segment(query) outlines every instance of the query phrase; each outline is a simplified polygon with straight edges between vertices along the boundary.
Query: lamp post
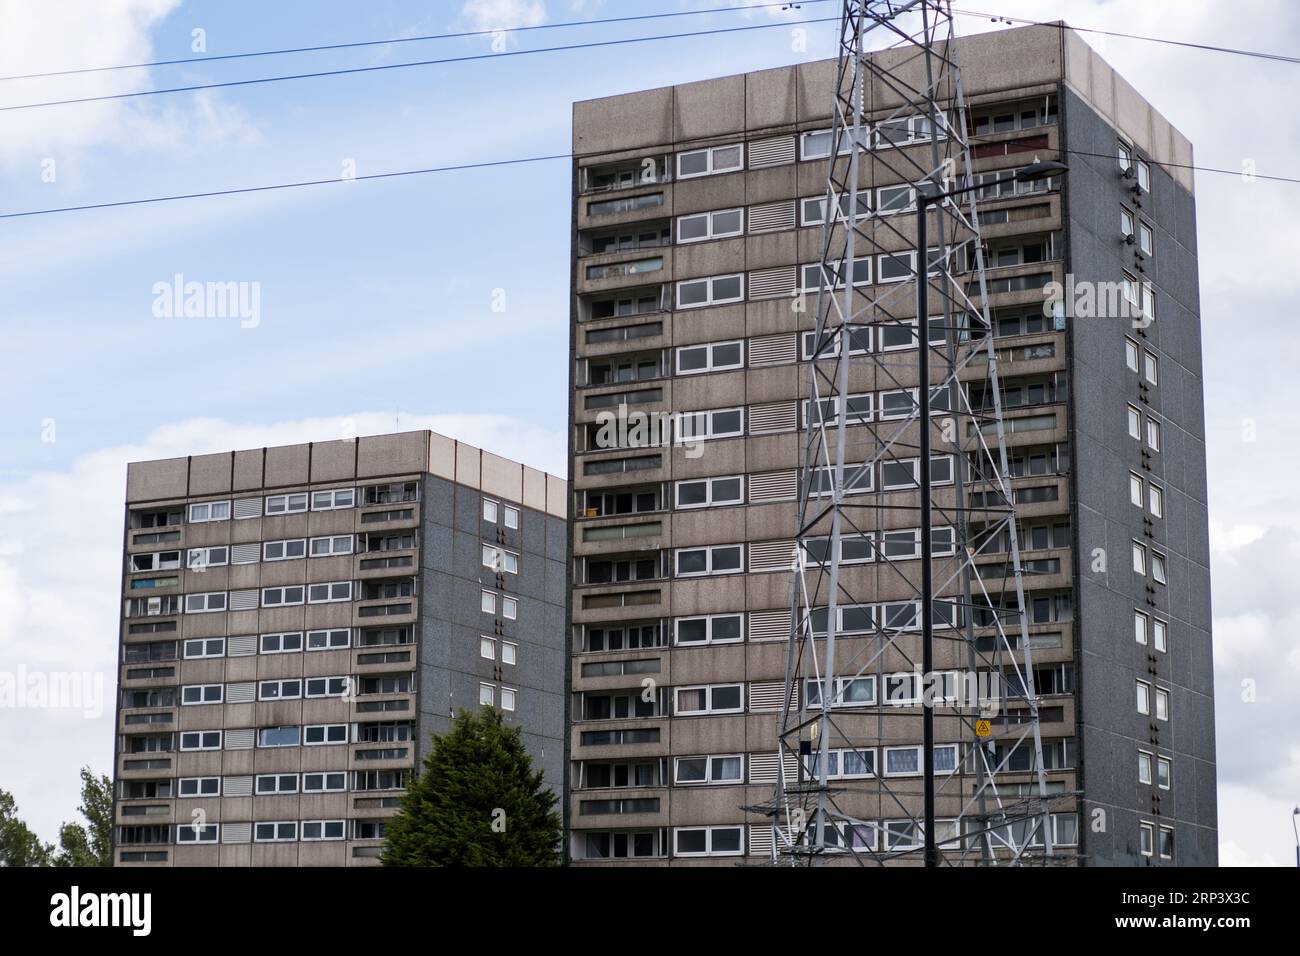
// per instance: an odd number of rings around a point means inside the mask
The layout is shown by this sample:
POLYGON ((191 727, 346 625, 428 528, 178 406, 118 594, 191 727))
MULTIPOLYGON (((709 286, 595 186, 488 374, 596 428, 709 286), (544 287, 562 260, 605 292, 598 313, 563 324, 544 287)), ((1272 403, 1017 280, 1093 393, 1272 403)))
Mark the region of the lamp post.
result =
MULTIPOLYGON (((933 611, 931 481, 931 438, 930 433, 931 395, 930 385, 928 291, 929 264, 927 226, 929 208, 948 199, 1003 182, 1029 182, 1048 178, 1065 173, 1069 168, 1060 162, 1035 162, 1008 176, 989 183, 942 191, 933 183, 920 183, 916 188, 917 226, 917 322, 919 354, 919 394, 922 405, 919 452, 921 511, 921 591, 922 681, 932 682, 933 660, 933 611)), ((935 835, 934 739, 933 695, 927 700, 922 698, 923 716, 924 865, 931 868, 939 866, 939 855, 935 835)), ((1297 859, 1300 866, 1300 844, 1297 859)))
POLYGON ((1297 817, 1300 816, 1300 806, 1293 810, 1292 820, 1293 824, 1293 831, 1296 832, 1296 854, 1297 868, 1300 868, 1300 829, 1297 829, 1297 817))

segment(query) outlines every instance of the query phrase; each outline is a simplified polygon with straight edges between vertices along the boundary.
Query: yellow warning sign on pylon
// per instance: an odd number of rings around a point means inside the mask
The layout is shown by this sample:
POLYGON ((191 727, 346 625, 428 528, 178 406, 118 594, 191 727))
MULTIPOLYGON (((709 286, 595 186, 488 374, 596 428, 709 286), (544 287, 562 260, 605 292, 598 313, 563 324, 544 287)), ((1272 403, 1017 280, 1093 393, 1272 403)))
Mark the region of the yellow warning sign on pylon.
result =
POLYGON ((991 734, 991 722, 988 720, 977 720, 976 725, 976 733, 978 737, 989 737, 991 734))

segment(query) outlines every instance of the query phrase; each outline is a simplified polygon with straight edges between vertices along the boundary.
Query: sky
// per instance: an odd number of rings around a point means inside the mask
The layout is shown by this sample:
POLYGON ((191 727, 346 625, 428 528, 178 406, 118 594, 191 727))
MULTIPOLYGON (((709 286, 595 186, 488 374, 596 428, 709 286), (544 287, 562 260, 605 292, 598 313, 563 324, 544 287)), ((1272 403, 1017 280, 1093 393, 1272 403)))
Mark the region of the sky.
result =
MULTIPOLYGON (((798 11, 756 7, 757 0, 371 0, 367 3, 232 0, 0 1, 0 214, 321 179, 325 185, 0 220, 0 674, 71 675, 63 695, 0 703, 0 785, 46 841, 76 814, 80 765, 110 774, 125 462, 427 427, 559 474, 565 474, 570 169, 564 159, 355 182, 352 177, 567 153, 573 101, 834 56, 834 25, 796 22, 838 14, 838 2, 804 2, 798 11), (501 33, 28 79, 31 73, 470 31, 501 33), (262 77, 462 57, 464 62, 61 105, 31 104, 262 77), (191 317, 167 308, 175 282, 239 283, 246 310, 191 317), (759 30, 533 54, 537 48, 740 26, 759 30), (585 20, 728 7, 706 15, 606 24, 585 20)), ((1300 607, 1291 598, 1300 550, 1300 507, 1291 487, 1298 427, 1287 403, 1300 343, 1289 312, 1300 291, 1293 224, 1300 216, 1300 184, 1249 180, 1239 170, 1300 178, 1296 65, 1087 33, 1084 37, 1195 144, 1196 164, 1230 173, 1196 173, 1210 489, 1221 862, 1226 865, 1291 865, 1291 812, 1300 795, 1300 607)), ((968 0, 982 12, 958 17, 962 35, 1006 28, 992 14, 1270 52, 1294 51, 1300 38, 1300 7, 1280 0, 1237 0, 1230 18, 1208 1, 968 0)))

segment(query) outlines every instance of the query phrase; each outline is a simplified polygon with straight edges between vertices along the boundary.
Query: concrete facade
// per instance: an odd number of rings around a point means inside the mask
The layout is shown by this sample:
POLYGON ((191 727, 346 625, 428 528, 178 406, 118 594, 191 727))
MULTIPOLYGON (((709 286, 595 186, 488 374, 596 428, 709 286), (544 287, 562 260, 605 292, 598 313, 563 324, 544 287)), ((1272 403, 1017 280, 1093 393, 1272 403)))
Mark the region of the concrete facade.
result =
MULTIPOLYGON (((771 843, 768 819, 744 809, 771 797, 790 611, 789 557, 797 524, 798 469, 804 440, 798 410, 809 389, 798 333, 813 329, 816 315, 790 309, 801 266, 820 259, 821 226, 806 222, 804 201, 825 194, 826 159, 808 157, 805 134, 829 127, 836 64, 821 62, 575 103, 571 407, 571 645, 567 787, 570 857, 579 864, 731 865, 762 862, 771 843), (693 447, 601 431, 602 415, 619 409, 656 418, 704 411, 717 434, 693 447), (722 569, 689 574, 690 563, 717 559, 722 569)), ((1004 386, 1025 396, 1006 412, 1026 561, 1040 561, 1029 595, 1050 785, 1066 801, 1056 825, 1063 854, 1087 865, 1208 864, 1215 856, 1214 754, 1204 437, 1191 144, 1068 29, 1027 27, 959 40, 976 173, 1006 173, 1038 158, 1066 160, 1070 176, 1031 189, 981 198, 993 324, 1004 386), (1068 273, 1085 282, 1149 284, 1148 319, 1043 316, 1049 282, 1065 286, 1068 273), (1134 542, 1144 548, 1145 573, 1130 570, 1134 542), (1129 437, 1129 404, 1139 409, 1141 436, 1129 437), (1137 713, 1138 682, 1147 686, 1149 714, 1137 713), (1133 222, 1133 242, 1120 231, 1122 208, 1133 222), (1139 479, 1141 504, 1129 503, 1132 478, 1139 479), (1131 152, 1127 175, 1116 160, 1122 146, 1131 152), (1152 576, 1156 555, 1165 561, 1164 582, 1152 576)), ((867 91, 873 117, 898 106, 889 89, 867 91)), ((884 167, 866 162, 862 185, 892 186, 884 167)), ((876 387, 862 363, 850 390, 876 387)), ((850 569, 859 589, 869 589, 865 570, 850 569)), ((1013 787, 1034 777, 1009 774, 1013 787)))
POLYGON ((446 731, 453 711, 490 703, 522 727, 528 748, 554 790, 561 788, 563 725, 565 481, 428 431, 131 464, 128 469, 115 786, 115 862, 120 865, 279 866, 375 864, 382 849, 384 825, 436 732, 446 731))

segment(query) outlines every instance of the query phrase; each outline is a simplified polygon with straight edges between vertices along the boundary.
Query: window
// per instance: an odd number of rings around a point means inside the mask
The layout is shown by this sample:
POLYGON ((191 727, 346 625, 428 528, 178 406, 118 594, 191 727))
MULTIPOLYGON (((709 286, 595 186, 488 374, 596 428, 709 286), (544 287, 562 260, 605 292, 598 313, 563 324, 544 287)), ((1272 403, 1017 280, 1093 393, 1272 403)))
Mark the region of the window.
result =
POLYGON ((1156 687, 1155 694, 1155 715, 1158 720, 1165 721, 1169 721, 1169 690, 1156 687))
POLYGON ((910 185, 896 185, 892 186, 880 187, 877 191, 877 210, 881 215, 907 211, 915 211, 915 189, 910 185))
POLYGON ((1136 160, 1137 182, 1143 191, 1150 192, 1151 186, 1151 168, 1148 162, 1141 160, 1136 160))
POLYGON ((1153 550, 1151 553, 1151 569, 1153 579, 1158 583, 1163 584, 1167 584, 1167 560, 1165 555, 1153 550))
POLYGON ((257 822, 254 827, 254 842, 288 842, 297 840, 297 822, 257 822))
POLYGON ((225 638, 210 638, 208 639, 199 639, 187 640, 183 642, 183 658, 188 659, 222 657, 225 651, 225 638))
POLYGON ((518 645, 515 643, 503 641, 501 648, 501 660, 503 664, 513 665, 517 664, 518 645))
POLYGON ((204 593, 185 595, 185 613, 203 613, 218 612, 226 610, 226 592, 209 592, 204 593))
POLYGON ((1135 235, 1135 220, 1132 212, 1128 208, 1121 206, 1121 234, 1126 237, 1131 237, 1135 235))
POLYGON ((219 795, 221 791, 221 777, 199 777, 197 778, 181 778, 178 782, 178 797, 192 797, 215 796, 219 795))
MULTIPOLYGON (((830 703, 832 707, 870 706, 876 704, 875 675, 868 675, 857 677, 836 677, 836 687, 830 703)), ((811 707, 820 707, 822 702, 822 689, 826 680, 813 678, 805 681, 805 692, 807 704, 811 707)))
POLYGON ((516 690, 511 688, 501 687, 501 709, 504 711, 513 712, 516 708, 516 690))
POLYGON ((719 756, 680 757, 676 759, 674 782, 678 784, 726 784, 743 782, 743 755, 736 754, 719 756))
POLYGON ((677 155, 677 178, 682 179, 724 173, 739 170, 743 167, 743 147, 740 143, 682 152, 677 155))
POLYGON ((349 647, 351 643, 351 634, 350 629, 343 629, 315 630, 307 632, 307 646, 308 650, 340 649, 349 647))
POLYGON ((1144 751, 1138 751, 1138 779, 1140 784, 1149 785, 1153 782, 1152 767, 1152 754, 1144 751))
POLYGON ((674 640, 677 645, 700 645, 718 643, 734 643, 743 641, 743 614, 718 614, 704 616, 679 618, 674 623, 674 640))
POLYGON ((1158 360, 1156 356, 1149 352, 1144 352, 1144 377, 1150 384, 1154 385, 1158 384, 1158 360))
POLYGON ((207 685, 190 685, 182 687, 181 704, 186 705, 218 704, 223 701, 224 684, 209 684, 207 685))
POLYGON ((180 737, 180 751, 197 751, 220 750, 222 740, 222 731, 201 731, 181 732, 180 737))
POLYGON ((1132 504, 1140 508, 1144 506, 1144 496, 1143 479, 1135 473, 1130 473, 1130 500, 1132 504))
MULTIPOLYGON (((806 198, 800 201, 800 226, 821 225, 825 223, 825 211, 827 207, 826 195, 806 198)), ((857 218, 861 219, 869 215, 871 193, 870 189, 865 188, 858 193, 857 204, 857 218)), ((850 197, 848 193, 840 193, 838 204, 841 212, 841 221, 847 220, 850 197)))
POLYGON ((353 553, 353 535, 348 535, 311 538, 309 544, 311 557, 318 557, 334 555, 343 555, 353 553))
POLYGON ((699 548, 679 549, 675 552, 675 567, 677 577, 738 573, 743 570, 743 544, 707 546, 699 548))
POLYGON ((494 639, 487 637, 480 637, 480 657, 487 660, 495 661, 496 657, 496 643, 494 639))
POLYGON ((303 729, 303 747, 324 747, 329 744, 347 744, 347 723, 309 723, 303 729))
POLYGON ((314 584, 308 585, 308 603, 312 604, 348 601, 352 600, 352 581, 337 582, 314 584))
POLYGON ((1148 642, 1148 625, 1149 621, 1148 617, 1145 613, 1138 611, 1134 611, 1134 625, 1135 639, 1138 644, 1146 645, 1148 642))
POLYGON ((1139 823, 1139 850, 1141 855, 1149 857, 1154 855, 1154 825, 1149 823, 1139 823))
POLYGON ((308 510, 308 496, 304 493, 269 496, 265 499, 265 515, 272 515, 304 512, 308 510))
POLYGON ((507 505, 503 507, 504 515, 504 522, 507 529, 518 529, 520 526, 520 509, 507 505))
POLYGON ((1138 244, 1143 254, 1149 256, 1153 255, 1154 245, 1153 231, 1151 227, 1144 222, 1139 222, 1138 229, 1138 244))
POLYGON ((198 523, 229 520, 230 514, 230 501, 218 501, 189 505, 189 523, 198 523))
POLYGON ((1168 626, 1167 622, 1157 619, 1152 620, 1153 634, 1153 645, 1155 650, 1159 652, 1167 652, 1167 638, 1168 626))
POLYGON ((744 228, 744 211, 741 207, 677 217, 677 243, 684 243, 742 235, 744 228))
POLYGON ((496 611, 496 596, 495 592, 487 591, 481 591, 481 612, 495 615, 496 611))
POLYGON ((201 825, 197 823, 193 824, 183 824, 176 828, 176 843, 216 843, 218 839, 219 824, 213 824, 201 825))
POLYGON ((1125 346, 1126 364, 1129 369, 1134 372, 1139 372, 1139 350, 1138 343, 1125 336, 1125 346))
POLYGON ((264 634, 260 636, 260 652, 265 654, 289 653, 302 651, 302 632, 292 632, 290 633, 280 633, 264 634))
POLYGON ((311 502, 311 510, 316 511, 345 509, 355 507, 355 489, 336 489, 332 490, 313 492, 311 502))
POLYGON ((1158 486, 1152 483, 1148 485, 1148 494, 1149 510, 1152 515, 1156 517, 1163 517, 1163 490, 1158 486))
POLYGON ((502 596, 502 617, 509 620, 515 620, 517 616, 517 599, 509 596, 502 596))
POLYGON ((479 688, 479 702, 481 706, 495 706, 495 684, 480 683, 479 688))
POLYGON ((1172 774, 1171 761, 1169 758, 1159 757, 1156 761, 1156 783, 1158 788, 1168 790, 1171 788, 1171 772, 1172 774))
POLYGON ((744 344, 742 340, 736 340, 676 348, 676 374, 683 375, 742 368, 744 364, 744 344))
MULTIPOLYGON (((1154 451, 1160 451, 1161 433, 1161 423, 1148 415, 1147 421, 1146 434, 1147 445, 1154 451)), ((1130 430, 1132 433, 1132 425, 1130 422, 1130 430)), ((1134 434, 1135 439, 1140 436, 1134 434)))
POLYGON ((684 509, 739 504, 744 502, 744 475, 729 476, 682 481, 675 483, 675 501, 677 509, 684 509))
POLYGON ((739 713, 743 710, 743 684, 718 684, 678 688, 676 692, 676 700, 675 715, 680 716, 706 714, 739 713))
MULTIPOLYGON (((309 698, 334 697, 345 696, 349 690, 350 678, 346 676, 337 676, 335 677, 320 677, 308 678, 305 683, 305 696, 309 698)), ((404 687, 399 690, 405 692, 410 689, 404 687)), ((399 692, 396 690, 383 692, 399 692)))
POLYGON ((305 557, 307 546, 305 539, 288 539, 290 540, 268 541, 263 544, 263 561, 289 560, 305 557))
POLYGON ((259 795, 280 794, 288 794, 297 793, 299 788, 299 778, 297 774, 266 774, 255 777, 255 793, 259 795))
POLYGON ((1131 146, 1121 141, 1117 144, 1117 150, 1120 172, 1126 172, 1133 167, 1133 156, 1131 146))
POLYGON ((319 820, 315 821, 301 821, 301 840, 306 841, 339 840, 344 839, 345 825, 344 820, 319 820))
POLYGON ((189 570, 203 571, 210 567, 226 566, 229 562, 229 548, 224 546, 189 549, 187 553, 186 565, 189 570))
POLYGON ((871 283, 872 269, 872 256, 863 256, 854 258, 851 273, 846 273, 843 261, 833 264, 812 263, 800 266, 800 290, 804 292, 816 292, 821 288, 843 288, 844 279, 850 278, 854 286, 863 286, 871 283))
POLYGON ((482 565, 498 573, 518 574, 518 555, 509 551, 489 545, 482 545, 482 565))
POLYGON ((345 724, 330 724, 328 725, 308 725, 303 728, 303 742, 305 746, 315 746, 347 743, 349 727, 345 724))
POLYGON ((149 571, 179 570, 181 566, 181 552, 177 550, 154 553, 143 553, 131 555, 130 573, 149 571))
POLYGON ((1174 854, 1174 829, 1167 827, 1161 827, 1159 831, 1159 837, 1158 852, 1161 859, 1172 859, 1174 854))
POLYGON ((1144 546, 1135 540, 1132 544, 1132 557, 1133 571, 1138 574, 1145 576, 1146 572, 1146 550, 1144 546))
POLYGON ((257 741, 259 747, 265 748, 298 746, 300 742, 300 728, 296 726, 279 726, 259 729, 257 741))
POLYGON ((268 607, 299 605, 303 604, 305 588, 301 586, 287 586, 283 587, 262 588, 262 607, 268 607))
POLYGON ((346 790, 346 774, 342 772, 332 772, 328 773, 303 773, 302 778, 302 791, 306 793, 327 792, 337 792, 346 790))
POLYGON ((498 502, 484 497, 482 500, 482 517, 483 521, 496 524, 498 516, 498 502))
POLYGON ((677 307, 680 309, 706 306, 741 301, 744 294, 744 276, 740 273, 680 281, 677 284, 677 307))
MULTIPOLYGON (((817 330, 802 332, 801 337, 801 358, 808 361, 815 357, 822 359, 837 357, 840 353, 840 342, 841 336, 840 331, 827 328, 819 340, 817 330)), ((870 327, 849 327, 850 356, 871 353, 872 331, 870 327)))
POLYGON ((1136 701, 1137 711, 1141 714, 1150 715, 1150 685, 1142 681, 1136 681, 1136 701))
POLYGON ((743 826, 713 826, 711 827, 680 828, 674 829, 674 851, 676 856, 701 856, 722 855, 729 856, 742 855, 744 851, 743 826))
POLYGON ((731 408, 706 411, 686 412, 679 413, 674 421, 675 439, 677 443, 739 436, 743 434, 744 422, 744 408, 731 408))
POLYGON ((1128 425, 1128 430, 1131 437, 1140 441, 1142 436, 1141 425, 1141 414, 1136 407, 1130 405, 1127 407, 1128 425))
POLYGON ((258 692, 259 700, 274 700, 297 699, 302 696, 302 681, 298 679, 260 681, 258 692))

